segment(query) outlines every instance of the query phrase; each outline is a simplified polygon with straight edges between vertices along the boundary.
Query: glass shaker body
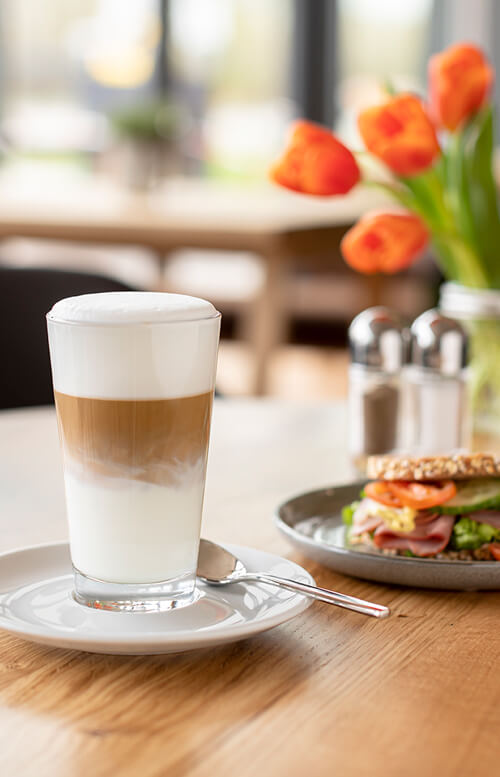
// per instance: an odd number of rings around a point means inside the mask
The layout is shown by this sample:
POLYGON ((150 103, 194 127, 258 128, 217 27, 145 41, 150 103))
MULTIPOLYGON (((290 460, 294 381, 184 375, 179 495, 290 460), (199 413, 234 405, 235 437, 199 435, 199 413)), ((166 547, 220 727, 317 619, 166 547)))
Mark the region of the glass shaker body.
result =
POLYGON ((446 375, 436 371, 414 365, 406 367, 404 371, 404 411, 405 425, 403 446, 407 450, 422 454, 448 454, 452 451, 468 447, 470 440, 470 427, 465 376, 465 369, 456 375, 446 375))
POLYGON ((402 435, 401 424, 401 382, 398 374, 389 373, 380 369, 364 365, 353 363, 349 369, 349 400, 348 404, 349 422, 349 448, 351 459, 357 468, 362 472, 368 455, 387 453, 400 447, 402 435))
POLYGON ((411 364, 404 369, 405 401, 405 416, 408 420, 408 436, 405 447, 410 451, 423 455, 447 454, 469 445, 470 428, 466 389, 467 335, 458 322, 445 316, 438 309, 431 309, 421 314, 413 323, 411 329, 411 364))

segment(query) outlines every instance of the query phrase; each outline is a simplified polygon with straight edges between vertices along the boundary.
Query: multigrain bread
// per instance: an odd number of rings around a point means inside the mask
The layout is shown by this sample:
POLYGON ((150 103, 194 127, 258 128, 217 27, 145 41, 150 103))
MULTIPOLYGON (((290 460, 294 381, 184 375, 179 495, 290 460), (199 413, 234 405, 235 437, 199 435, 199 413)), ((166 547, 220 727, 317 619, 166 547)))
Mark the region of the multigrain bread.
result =
POLYGON ((367 459, 367 476, 372 479, 383 480, 432 481, 448 479, 459 480, 474 478, 500 476, 500 458, 490 454, 478 453, 471 454, 456 454, 449 456, 410 457, 406 456, 372 456, 367 459))

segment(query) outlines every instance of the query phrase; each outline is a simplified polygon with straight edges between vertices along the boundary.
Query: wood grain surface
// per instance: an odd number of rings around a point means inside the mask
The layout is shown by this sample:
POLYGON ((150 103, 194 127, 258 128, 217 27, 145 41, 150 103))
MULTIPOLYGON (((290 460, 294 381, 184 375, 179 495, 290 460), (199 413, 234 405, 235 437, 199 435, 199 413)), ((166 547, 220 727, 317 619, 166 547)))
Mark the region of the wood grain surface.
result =
MULTIPOLYGON (((416 590, 378 585, 338 575, 291 551, 273 527, 270 517, 277 503, 298 491, 344 481, 351 476, 345 454, 345 409, 343 405, 296 405, 267 401, 218 401, 214 418, 203 535, 244 544, 287 555, 305 566, 320 584, 390 605, 394 616, 381 622, 318 603, 288 624, 234 645, 179 655, 147 657, 119 657, 88 654, 37 646, 0 632, 0 774, 4 777, 154 777, 297 776, 382 777, 461 777, 497 775, 500 763, 500 629, 500 593, 462 593, 416 590)), ((0 417, 0 549, 65 538, 62 484, 55 420, 52 409, 3 412, 0 417)))

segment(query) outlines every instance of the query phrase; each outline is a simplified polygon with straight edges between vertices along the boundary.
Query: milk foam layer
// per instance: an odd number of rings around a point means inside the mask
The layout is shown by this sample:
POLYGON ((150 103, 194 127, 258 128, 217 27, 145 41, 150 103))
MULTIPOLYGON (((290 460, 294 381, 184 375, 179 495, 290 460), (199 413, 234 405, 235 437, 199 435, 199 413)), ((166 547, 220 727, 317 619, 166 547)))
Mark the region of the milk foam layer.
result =
POLYGON ((217 312, 213 305, 206 300, 186 295, 151 292, 108 292, 82 295, 66 298, 55 303, 48 315, 51 320, 63 321, 69 323, 118 324, 188 321, 215 317, 217 312))
POLYGON ((197 395, 213 390, 220 321, 219 315, 210 302, 189 296, 147 292, 114 292, 79 296, 59 301, 47 315, 54 389, 62 393, 83 397, 122 399, 158 399, 197 395))
POLYGON ((204 485, 202 478, 182 488, 173 488, 122 480, 111 487, 107 484, 85 483, 66 472, 65 483, 68 512, 71 554, 74 566, 85 575, 98 580, 133 584, 160 582, 194 573, 196 568, 204 485))

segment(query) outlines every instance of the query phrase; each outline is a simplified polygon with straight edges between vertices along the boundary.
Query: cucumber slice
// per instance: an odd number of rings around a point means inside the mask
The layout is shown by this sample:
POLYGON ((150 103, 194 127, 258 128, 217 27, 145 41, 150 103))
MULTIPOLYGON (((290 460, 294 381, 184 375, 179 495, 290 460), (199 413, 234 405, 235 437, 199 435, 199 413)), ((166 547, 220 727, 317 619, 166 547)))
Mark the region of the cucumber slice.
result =
POLYGON ((456 495, 445 503, 433 509, 441 513, 454 515, 461 514, 468 514, 478 510, 500 508, 500 479, 474 479, 462 481, 456 481, 457 490, 456 495))

